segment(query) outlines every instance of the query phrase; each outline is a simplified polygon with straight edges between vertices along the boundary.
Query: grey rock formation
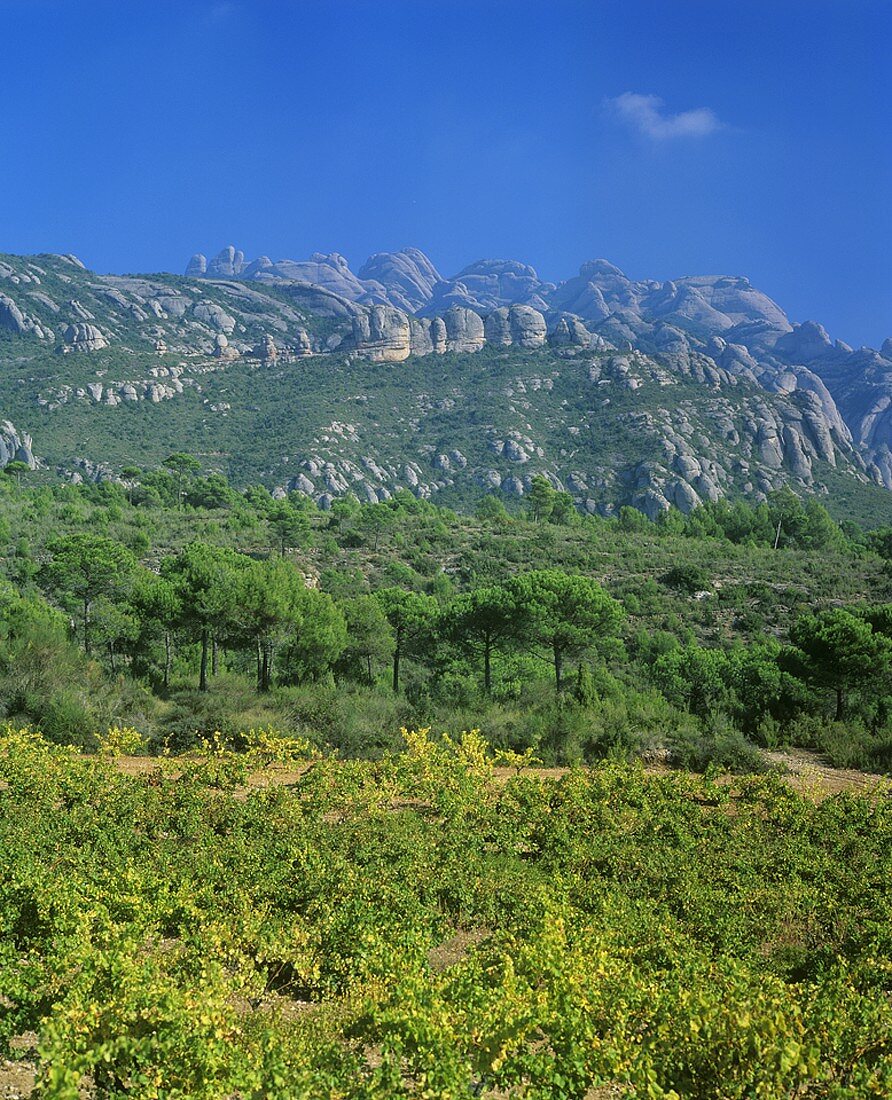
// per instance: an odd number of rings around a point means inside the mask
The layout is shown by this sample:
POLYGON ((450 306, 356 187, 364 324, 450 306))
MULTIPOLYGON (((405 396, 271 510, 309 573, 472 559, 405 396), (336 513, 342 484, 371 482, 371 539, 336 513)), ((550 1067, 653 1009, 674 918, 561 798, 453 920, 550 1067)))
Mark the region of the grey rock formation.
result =
POLYGON ((446 331, 446 338, 447 350, 454 352, 477 352, 485 345, 484 323, 480 315, 469 309, 459 306, 454 306, 447 311, 443 318, 446 331))
POLYGON ((801 324, 794 325, 792 331, 782 334, 775 344, 775 351, 779 353, 792 362, 806 363, 826 355, 833 351, 833 344, 825 329, 816 322, 808 321, 801 324))
POLYGON ((660 320, 698 338, 736 333, 743 327, 755 326, 769 344, 791 327, 780 307, 756 289, 743 277, 717 276, 688 277, 664 282, 630 280, 619 268, 605 260, 593 260, 582 265, 578 276, 560 284, 548 299, 549 308, 576 314, 589 324, 600 326, 609 321, 604 334, 626 339, 645 338, 660 320))
POLYGON ((298 357, 305 357, 313 354, 313 348, 311 339, 306 329, 302 327, 295 328, 292 338, 292 343, 294 355, 298 357))
POLYGON ((483 313, 488 313, 500 307, 515 304, 527 304, 544 311, 547 307, 546 297, 554 285, 542 282, 532 267, 514 260, 480 260, 465 268, 452 278, 444 280, 435 287, 425 311, 429 314, 442 312, 455 304, 483 313))
POLYGON ((0 294, 0 327, 22 336, 28 331, 23 314, 14 300, 3 294, 0 294))
POLYGON ((388 306, 377 305, 364 309, 353 318, 349 346, 364 356, 378 362, 400 362, 409 357, 411 350, 409 316, 402 311, 388 306))
MULTIPOLYGON (((240 275, 245 267, 245 260, 244 253, 229 245, 220 251, 206 266, 206 275, 211 278, 230 278, 240 275)), ((193 260, 197 259, 202 254, 196 254, 193 260)), ((199 273, 193 271, 193 275, 199 273)))
POLYGON ((15 461, 23 462, 31 469, 35 469, 37 464, 33 454, 33 443, 30 435, 20 431, 8 420, 2 420, 0 424, 0 468, 7 466, 10 462, 15 461))
POLYGON ((236 326, 236 320, 218 304, 212 301, 203 300, 193 306, 192 313, 195 319, 215 331, 231 336, 236 326))
POLYGON ((484 324, 484 332, 487 343, 503 346, 514 345, 525 348, 535 348, 543 346, 546 341, 546 325, 544 316, 537 310, 527 306, 514 305, 508 308, 502 307, 495 310, 486 317, 484 324))
POLYGON ((194 278, 202 276, 207 272, 208 265, 206 256, 201 253, 195 253, 191 258, 185 269, 185 275, 189 278, 194 278))
POLYGON ((443 318, 437 317, 431 318, 429 329, 433 353, 438 354, 442 354, 446 352, 448 345, 448 333, 446 323, 443 318))
POLYGON ((391 303, 408 312, 418 312, 431 300, 435 287, 444 280, 428 257, 418 249, 408 248, 396 253, 383 252, 372 255, 359 270, 358 277, 365 282, 371 282, 383 287, 391 303))
POLYGON ((511 332, 512 340, 515 345, 524 348, 531 349, 542 347, 546 341, 547 328, 544 316, 538 310, 528 306, 517 304, 509 308, 508 315, 511 332))
POLYGON ((276 363, 278 359, 278 350, 274 338, 269 334, 265 334, 263 340, 258 344, 254 350, 254 356, 267 365, 272 365, 276 363))
POLYGON ((271 282, 288 281, 306 283, 353 302, 370 301, 384 303, 388 300, 381 287, 377 293, 370 293, 369 289, 350 269, 347 260, 339 253, 324 254, 319 251, 304 261, 283 260, 273 263, 265 257, 246 266, 244 270, 245 277, 271 282))
POLYGON ((486 317, 484 323, 484 331, 486 342, 493 345, 508 346, 513 342, 507 307, 503 307, 495 310, 486 317))
POLYGON ((227 337, 224 333, 219 333, 215 336, 213 352, 214 357, 222 361, 234 361, 241 357, 238 349, 230 345, 227 337))
POLYGON ((554 347, 563 348, 583 348, 591 346, 592 336, 579 317, 572 314, 560 314, 555 321, 548 336, 549 341, 554 347))
POLYGON ((93 323, 79 322, 68 326, 65 330, 63 351, 88 352, 93 352, 101 350, 109 346, 109 342, 101 330, 93 323))

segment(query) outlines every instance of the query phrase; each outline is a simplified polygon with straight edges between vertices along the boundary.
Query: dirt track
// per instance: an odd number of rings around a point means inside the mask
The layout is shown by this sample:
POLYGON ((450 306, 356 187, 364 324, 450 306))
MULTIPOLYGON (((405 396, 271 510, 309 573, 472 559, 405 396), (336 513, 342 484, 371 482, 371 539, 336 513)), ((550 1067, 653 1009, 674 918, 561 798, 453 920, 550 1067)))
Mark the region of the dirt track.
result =
MULTIPOLYGON (((784 770, 786 779, 794 789, 817 800, 845 791, 859 792, 892 791, 892 778, 851 769, 835 769, 818 754, 804 749, 792 749, 785 751, 767 752, 763 754, 769 762, 784 770)), ((275 785, 287 786, 298 781, 309 765, 290 767, 274 765, 256 773, 249 778, 245 791, 275 785)), ((169 775, 176 775, 179 770, 176 759, 161 760, 157 758, 134 756, 122 756, 117 759, 117 765, 123 773, 133 776, 148 775, 160 767, 169 775)), ((524 774, 546 779, 558 779, 572 771, 566 767, 533 767, 524 769, 524 774)), ((672 769, 664 762, 647 761, 644 770, 651 774, 670 774, 672 769)), ((516 774, 513 768, 497 767, 493 770, 497 779, 506 780, 516 774)))

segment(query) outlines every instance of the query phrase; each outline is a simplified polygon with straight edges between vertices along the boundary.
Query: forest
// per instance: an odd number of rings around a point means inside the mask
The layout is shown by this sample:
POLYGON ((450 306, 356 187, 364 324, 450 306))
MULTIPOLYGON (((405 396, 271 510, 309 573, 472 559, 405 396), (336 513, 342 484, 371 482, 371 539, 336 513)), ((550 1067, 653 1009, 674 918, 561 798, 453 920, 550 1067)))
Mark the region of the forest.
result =
POLYGON ((134 729, 146 753, 183 753, 216 733, 236 744, 252 728, 308 738, 319 750, 372 759, 399 745, 399 728, 480 729, 495 748, 531 754, 544 763, 565 765, 659 753, 682 767, 753 771, 765 765, 759 749, 796 745, 820 751, 835 765, 883 772, 892 770, 892 529, 835 522, 819 502, 781 489, 761 505, 723 501, 651 520, 629 507, 610 519, 582 515, 542 477, 514 512, 499 497, 483 496, 473 516, 463 516, 402 491, 386 502, 363 505, 348 495, 323 512, 299 492, 275 498, 260 485, 238 490, 186 453, 174 453, 153 472, 128 466, 121 481, 61 485, 10 465, 0 483, 0 537, 4 578, 0 592, 0 703, 9 722, 38 729, 51 741, 93 750, 109 727, 134 729))

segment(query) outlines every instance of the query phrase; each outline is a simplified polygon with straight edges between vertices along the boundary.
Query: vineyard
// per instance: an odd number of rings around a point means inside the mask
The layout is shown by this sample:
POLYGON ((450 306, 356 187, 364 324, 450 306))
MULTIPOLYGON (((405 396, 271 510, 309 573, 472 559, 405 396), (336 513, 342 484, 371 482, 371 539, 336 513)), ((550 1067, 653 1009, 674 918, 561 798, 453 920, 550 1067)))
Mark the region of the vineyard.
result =
POLYGON ((530 755, 494 754, 476 732, 453 739, 406 731, 404 750, 372 763, 319 754, 303 742, 257 733, 125 775, 114 755, 128 746, 128 731, 113 731, 91 757, 10 727, 0 738, 0 1054, 32 1076, 32 1095, 57 1100, 87 1097, 190 1098, 581 1098, 889 1097, 892 1089, 892 805, 883 789, 812 801, 772 774, 721 781, 684 772, 649 775, 638 765, 611 763, 550 778, 529 769, 530 755), (263 781, 286 766, 289 782, 263 781))

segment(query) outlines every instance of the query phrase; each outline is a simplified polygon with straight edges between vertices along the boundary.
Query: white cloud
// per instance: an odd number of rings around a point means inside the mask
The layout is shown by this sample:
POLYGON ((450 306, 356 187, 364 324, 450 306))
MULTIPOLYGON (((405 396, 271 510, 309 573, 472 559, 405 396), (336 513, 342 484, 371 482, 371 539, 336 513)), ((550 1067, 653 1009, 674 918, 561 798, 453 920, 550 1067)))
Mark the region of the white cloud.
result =
POLYGON ((605 101, 614 115, 627 125, 651 140, 662 141, 678 138, 707 136, 721 129, 723 125, 713 110, 705 106, 673 114, 666 110, 664 101, 658 96, 627 92, 605 101))

